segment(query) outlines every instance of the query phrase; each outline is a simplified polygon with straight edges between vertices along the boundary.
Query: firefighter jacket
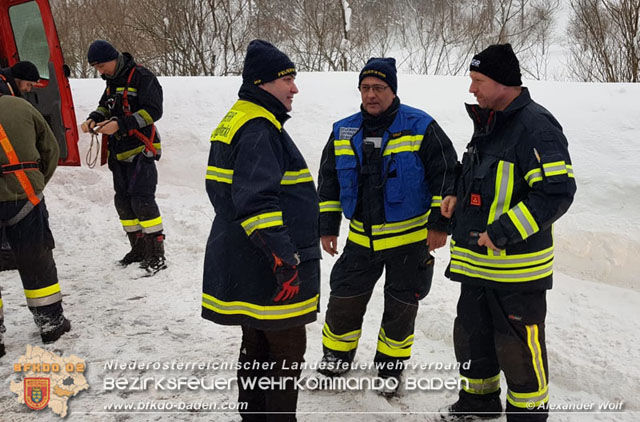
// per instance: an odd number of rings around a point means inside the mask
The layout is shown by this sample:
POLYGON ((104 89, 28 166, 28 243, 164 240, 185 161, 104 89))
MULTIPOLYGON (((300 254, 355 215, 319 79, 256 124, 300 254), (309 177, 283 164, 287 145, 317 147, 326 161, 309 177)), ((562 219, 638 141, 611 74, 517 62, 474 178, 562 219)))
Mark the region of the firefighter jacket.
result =
POLYGON ((9 95, 18 97, 22 97, 22 94, 18 88, 10 68, 0 69, 0 94, 9 95))
POLYGON ((443 196, 454 194, 457 157, 451 142, 430 115, 420 110, 401 104, 396 97, 388 110, 378 116, 371 116, 364 110, 335 123, 329 140, 323 152, 319 180, 320 218, 320 235, 338 235, 342 212, 350 220, 349 241, 373 251, 388 251, 426 240, 427 228, 448 231, 448 220, 440 215, 440 206, 443 196))
POLYGON ((531 100, 528 88, 523 88, 522 93, 503 111, 484 110, 475 105, 467 105, 468 112, 474 123, 474 133, 462 160, 462 170, 457 189, 457 201, 451 245, 451 260, 446 273, 452 280, 495 288, 520 289, 547 289, 552 287, 552 267, 554 256, 554 245, 551 225, 567 211, 574 197, 576 186, 567 142, 560 125, 549 111, 531 100), (502 250, 498 252, 477 245, 477 234, 486 231, 494 244, 502 250))
POLYGON ((216 213, 206 248, 204 271, 202 313, 203 318, 225 325, 242 325, 260 329, 283 329, 315 321, 319 303, 319 266, 320 252, 318 232, 318 202, 315 186, 305 160, 283 127, 288 116, 281 102, 258 86, 243 85, 239 93, 239 98, 212 134, 206 181, 206 189, 216 213), (299 260, 300 292, 288 304, 276 306, 272 299, 277 288, 277 282, 273 272, 275 256, 292 266, 299 260))
POLYGON ((21 98, 12 97, 8 95, 0 95, 0 119, 2 143, 0 150, 0 162, 1 166, 0 181, 0 202, 21 200, 28 199, 30 195, 25 191, 32 191, 32 196, 41 194, 45 186, 53 175, 58 163, 59 155, 59 149, 56 139, 44 118, 30 103, 21 98))
POLYGON ((132 56, 125 52, 119 56, 115 75, 111 77, 103 75, 107 86, 100 99, 98 108, 87 117, 96 122, 114 118, 118 120, 119 131, 109 137, 109 154, 115 154, 116 160, 131 162, 138 153, 144 152, 149 156, 153 155, 142 139, 141 135, 150 140, 157 153, 155 157, 159 160, 161 152, 160 138, 153 124, 162 117, 163 109, 163 93, 162 88, 154 74, 144 67, 136 64, 132 56))

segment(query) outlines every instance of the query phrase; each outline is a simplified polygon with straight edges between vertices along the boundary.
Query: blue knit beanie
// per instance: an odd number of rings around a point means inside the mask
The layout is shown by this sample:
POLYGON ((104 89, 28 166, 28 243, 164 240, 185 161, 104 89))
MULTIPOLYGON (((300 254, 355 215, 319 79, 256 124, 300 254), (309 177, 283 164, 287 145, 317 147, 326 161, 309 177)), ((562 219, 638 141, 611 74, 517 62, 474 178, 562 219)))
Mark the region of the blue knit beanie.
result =
POLYGON ((258 85, 269 82, 284 76, 292 74, 296 74, 295 66, 288 56, 270 43, 263 40, 258 39, 251 41, 247 49, 242 76, 243 76, 243 83, 258 85))
POLYGON ((88 62, 92 65, 111 61, 117 59, 119 54, 117 50, 108 42, 104 40, 95 40, 90 46, 88 50, 88 62))
POLYGON ((387 83, 390 87, 394 94, 397 94, 397 77, 396 62, 394 58, 370 58, 360 73, 359 78, 359 86, 363 79, 370 76, 375 77, 387 83))

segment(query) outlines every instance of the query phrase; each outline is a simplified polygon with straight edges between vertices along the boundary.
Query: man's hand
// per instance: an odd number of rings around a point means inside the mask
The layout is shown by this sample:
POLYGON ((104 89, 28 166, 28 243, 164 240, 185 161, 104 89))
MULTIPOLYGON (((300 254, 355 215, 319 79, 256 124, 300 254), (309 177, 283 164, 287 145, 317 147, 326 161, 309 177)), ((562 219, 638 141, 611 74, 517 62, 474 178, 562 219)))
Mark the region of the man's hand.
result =
POLYGON ((447 237, 447 233, 442 231, 434 230, 428 230, 428 233, 426 241, 430 252, 441 247, 445 245, 447 237))
POLYGON ((326 236, 321 236, 321 242, 323 250, 333 256, 338 253, 337 246, 337 236, 328 236, 324 235, 326 236))
POLYGON ((452 195, 448 195, 442 200, 440 210, 441 215, 447 218, 451 218, 454 212, 456 205, 457 201, 457 197, 452 195))
POLYGON ((83 133, 89 133, 96 125, 95 121, 91 119, 87 119, 86 121, 81 124, 81 126, 80 126, 83 133))
POLYGON ((114 119, 115 120, 109 120, 98 123, 94 126, 96 126, 95 132, 107 135, 111 135, 115 133, 119 130, 119 126, 118 121, 114 119))
POLYGON ((488 235, 489 234, 485 231, 481 233, 480 234, 478 240, 478 245, 480 246, 484 246, 491 249, 495 251, 500 251, 500 249, 495 246, 488 235))

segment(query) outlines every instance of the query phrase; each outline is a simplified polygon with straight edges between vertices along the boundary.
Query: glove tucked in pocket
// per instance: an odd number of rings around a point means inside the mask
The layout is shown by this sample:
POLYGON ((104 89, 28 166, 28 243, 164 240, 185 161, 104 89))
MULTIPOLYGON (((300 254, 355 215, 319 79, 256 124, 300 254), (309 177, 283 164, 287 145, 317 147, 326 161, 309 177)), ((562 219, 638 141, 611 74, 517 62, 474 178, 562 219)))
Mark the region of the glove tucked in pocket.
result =
POLYGON ((298 294, 300 290, 300 280, 298 272, 297 265, 291 265, 285 262, 274 254, 273 253, 274 261, 274 274, 276 279, 277 287, 272 299, 273 302, 279 304, 286 304, 298 294))

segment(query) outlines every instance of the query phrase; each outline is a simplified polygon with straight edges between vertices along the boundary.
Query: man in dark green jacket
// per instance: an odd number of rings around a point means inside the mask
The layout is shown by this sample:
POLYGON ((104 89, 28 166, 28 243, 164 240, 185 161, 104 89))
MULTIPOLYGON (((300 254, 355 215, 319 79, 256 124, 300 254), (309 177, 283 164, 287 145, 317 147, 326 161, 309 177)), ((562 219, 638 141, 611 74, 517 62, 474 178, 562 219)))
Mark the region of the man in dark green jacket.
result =
MULTIPOLYGON (((56 169, 59 156, 59 147, 51 130, 42 116, 33 106, 23 99, 0 94, 0 225, 6 228, 7 237, 15 256, 18 269, 21 277, 28 306, 40 331, 43 342, 47 343, 55 341, 63 334, 70 330, 70 323, 63 315, 62 298, 52 251, 54 247, 54 240, 48 224, 48 215, 42 191, 56 169)), ((4 355, 5 351, 2 335, 5 331, 3 316, 3 303, 0 296, 0 356, 4 355)))
POLYGON ((297 390, 292 385, 302 371, 294 367, 303 362, 306 348, 306 325, 316 320, 319 297, 319 271, 318 202, 314 183, 304 158, 283 127, 298 90, 295 83, 296 67, 285 54, 266 41, 254 40, 248 46, 239 98, 212 134, 206 181, 206 188, 216 213, 207 244, 204 268, 202 317, 222 325, 240 325, 243 333, 238 373, 239 402, 248 402, 248 408, 240 412, 244 421, 296 421, 297 390), (285 387, 275 384, 266 389, 246 387, 244 383, 264 376, 277 382, 280 377, 290 378, 285 387), (268 370, 255 369, 255 364, 270 365, 268 370))

